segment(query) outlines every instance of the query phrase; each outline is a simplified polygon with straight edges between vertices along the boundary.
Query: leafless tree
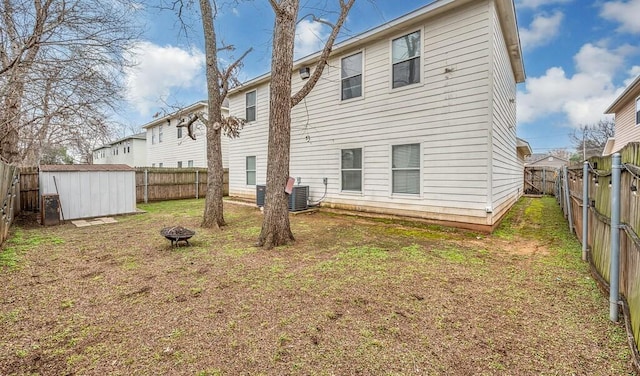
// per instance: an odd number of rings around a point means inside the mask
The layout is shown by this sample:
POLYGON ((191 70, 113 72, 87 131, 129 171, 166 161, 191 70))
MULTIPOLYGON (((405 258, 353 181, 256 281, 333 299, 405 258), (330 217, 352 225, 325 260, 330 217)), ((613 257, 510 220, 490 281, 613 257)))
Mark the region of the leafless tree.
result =
MULTIPOLYGON (((192 126, 198 120, 206 126, 207 154, 207 189, 203 219, 201 226, 205 228, 219 228, 225 225, 223 210, 223 183, 224 173, 222 161, 221 134, 231 137, 237 137, 245 121, 235 117, 224 118, 221 111, 223 102, 229 90, 239 84, 236 78, 238 70, 241 68, 243 59, 250 53, 251 49, 246 51, 232 63, 223 67, 218 60, 218 52, 223 51, 233 51, 234 47, 230 45, 219 46, 214 21, 218 12, 216 0, 199 0, 200 15, 204 34, 206 65, 206 78, 208 98, 207 114, 196 113, 183 123, 179 125, 187 128, 189 136, 193 138, 192 126)), ((182 0, 173 0, 168 4, 180 19, 191 4, 182 0)))
POLYGON ((291 80, 293 65, 295 31, 300 5, 300 0, 269 0, 275 14, 275 23, 273 37, 270 94, 269 131, 266 185, 270 188, 266 193, 263 225, 257 244, 267 249, 288 243, 295 240, 290 228, 288 208, 288 196, 284 189, 289 177, 290 142, 291 124, 291 109, 309 94, 321 76, 332 50, 333 45, 344 22, 355 0, 339 0, 340 12, 335 24, 331 24, 325 20, 315 18, 316 21, 330 25, 332 29, 311 75, 301 90, 292 95, 291 80))
POLYGON ((12 163, 32 163, 39 160, 43 149, 49 144, 62 145, 71 150, 96 136, 108 136, 107 114, 116 108, 122 96, 122 73, 127 64, 127 50, 138 35, 134 18, 136 4, 123 0, 1 0, 0 5, 0 157, 12 163))
POLYGON ((615 121, 612 119, 603 119, 594 124, 582 125, 577 129, 570 133, 570 139, 576 150, 585 160, 592 156, 601 156, 608 139, 614 137, 615 133, 615 121))

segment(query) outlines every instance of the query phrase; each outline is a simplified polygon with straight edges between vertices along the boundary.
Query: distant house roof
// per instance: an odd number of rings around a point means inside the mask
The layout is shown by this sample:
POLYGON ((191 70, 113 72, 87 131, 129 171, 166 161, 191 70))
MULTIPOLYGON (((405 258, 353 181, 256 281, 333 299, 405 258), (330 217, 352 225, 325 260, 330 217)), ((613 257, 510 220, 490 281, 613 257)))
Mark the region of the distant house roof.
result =
POLYGON ((568 165, 570 161, 564 158, 559 157, 551 154, 532 154, 525 162, 526 165, 535 165, 544 166, 546 165, 554 167, 560 165, 568 165), (552 158, 552 161, 549 161, 549 158, 552 158), (552 163, 546 163, 548 162, 554 162, 552 163))
POLYGON ((630 101, 635 99, 640 93, 640 76, 638 76, 622 93, 610 106, 610 107, 605 110, 604 114, 614 114, 620 110, 624 105, 630 101))
MULTIPOLYGON (((470 3, 473 0, 435 0, 409 13, 336 44, 332 47, 332 55, 338 54, 344 51, 353 49, 379 39, 388 34, 395 33, 406 28, 409 23, 420 22, 438 15, 448 10, 470 3)), ((518 31, 517 18, 513 0, 496 0, 498 14, 502 24, 512 70, 517 83, 524 82, 526 77, 522 55, 522 50, 518 31)), ((230 93, 242 91, 263 83, 270 81, 271 74, 269 72, 244 83, 240 86, 230 90, 230 93)), ((322 50, 294 61, 293 72, 312 64, 320 58, 322 50)))
POLYGON ((98 171, 136 171, 135 169, 127 165, 123 164, 104 164, 98 165, 79 164, 75 165, 40 165, 40 172, 75 172, 98 171))
POLYGON ((93 151, 95 151, 106 148, 110 148, 113 145, 120 142, 132 139, 139 139, 146 140, 146 132, 142 132, 137 134, 127 136, 112 142, 93 149, 93 151))

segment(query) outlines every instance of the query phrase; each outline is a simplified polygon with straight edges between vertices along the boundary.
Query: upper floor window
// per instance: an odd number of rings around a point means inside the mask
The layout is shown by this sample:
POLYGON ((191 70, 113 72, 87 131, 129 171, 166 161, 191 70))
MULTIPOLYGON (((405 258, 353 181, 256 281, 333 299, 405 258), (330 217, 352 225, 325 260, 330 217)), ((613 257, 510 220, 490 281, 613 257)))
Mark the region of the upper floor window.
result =
POLYGON ((407 144, 405 145, 394 145, 392 148, 392 193, 413 194, 420 194, 420 144, 407 144))
POLYGON ((397 88, 408 85, 420 82, 420 76, 421 66, 420 62, 421 44, 420 30, 416 32, 403 36, 392 41, 392 62, 393 88, 397 88))
POLYGON ((152 144, 155 144, 156 142, 156 130, 154 126, 152 129, 151 127, 152 139, 152 144))
POLYGON ((158 137, 158 143, 161 143, 162 142, 163 134, 163 126, 161 125, 159 126, 158 137))
POLYGON ((636 99, 636 125, 640 125, 640 97, 636 99))
POLYGON ((341 78, 342 100, 344 100, 362 96, 362 52, 346 57, 341 60, 341 78))
POLYGON ((182 127, 178 127, 176 128, 177 130, 177 138, 180 139, 182 138, 182 127))
POLYGON ((246 93, 246 121, 248 122, 255 121, 256 119, 256 94, 257 94, 256 90, 246 93))
POLYGON ((193 160, 188 160, 188 167, 193 167, 193 160))
POLYGON ((355 148, 351 149, 341 149, 341 186, 343 191, 355 191, 359 192, 362 191, 362 148, 355 148))

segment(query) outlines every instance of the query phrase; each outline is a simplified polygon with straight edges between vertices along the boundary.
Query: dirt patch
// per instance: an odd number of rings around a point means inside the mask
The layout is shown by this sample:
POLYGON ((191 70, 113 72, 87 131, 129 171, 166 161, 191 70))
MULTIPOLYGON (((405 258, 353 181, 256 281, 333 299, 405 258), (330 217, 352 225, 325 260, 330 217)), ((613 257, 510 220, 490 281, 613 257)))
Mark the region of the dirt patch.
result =
MULTIPOLYGON (((17 253, 16 266, 0 271, 0 374, 89 375, 169 374, 174 375, 312 374, 493 375, 564 374, 591 375, 632 375, 624 331, 607 321, 608 303, 594 284, 576 246, 537 222, 540 232, 525 232, 526 208, 517 207, 524 214, 506 222, 511 228, 491 236, 402 222, 366 220, 319 213, 291 217, 296 244, 266 252, 254 247, 262 215, 251 207, 225 205, 227 226, 222 232, 199 228, 202 199, 145 205, 146 214, 119 218, 118 223, 82 229, 71 226, 17 228, 10 245, 17 253), (158 232, 169 225, 197 230, 190 247, 173 247, 158 232)), ((550 202, 544 210, 561 217, 550 202)))

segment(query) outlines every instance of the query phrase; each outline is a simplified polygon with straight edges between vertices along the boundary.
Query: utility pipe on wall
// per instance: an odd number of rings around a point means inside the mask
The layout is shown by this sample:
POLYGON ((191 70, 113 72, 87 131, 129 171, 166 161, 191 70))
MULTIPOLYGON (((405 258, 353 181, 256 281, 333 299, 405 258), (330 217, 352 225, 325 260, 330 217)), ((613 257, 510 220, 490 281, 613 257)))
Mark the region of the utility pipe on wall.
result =
POLYGON ((590 201, 589 198, 589 162, 585 160, 583 167, 583 194, 582 205, 583 203, 582 212, 582 260, 587 261, 588 235, 588 210, 590 201))
POLYGON ((611 221, 610 272, 610 279, 609 283, 610 287, 610 320, 614 322, 618 321, 619 280, 620 237, 620 201, 621 157, 620 153, 615 153, 612 158, 611 209, 611 221))

